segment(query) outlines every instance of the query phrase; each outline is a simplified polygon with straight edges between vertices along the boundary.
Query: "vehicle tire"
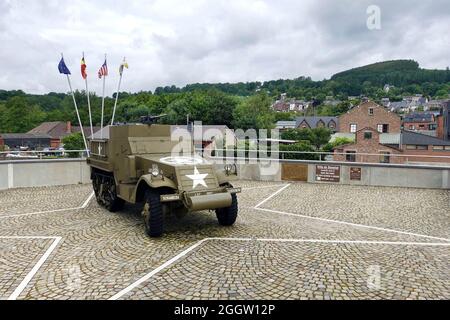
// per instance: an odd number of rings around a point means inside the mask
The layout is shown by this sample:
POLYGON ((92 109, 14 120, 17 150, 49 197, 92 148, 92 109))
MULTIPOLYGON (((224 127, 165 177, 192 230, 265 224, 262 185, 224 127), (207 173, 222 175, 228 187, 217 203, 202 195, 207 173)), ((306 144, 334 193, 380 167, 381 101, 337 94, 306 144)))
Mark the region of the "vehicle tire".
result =
POLYGON ((111 212, 117 211, 123 208, 125 201, 117 196, 116 187, 113 177, 110 177, 97 174, 94 174, 92 178, 92 182, 95 195, 98 204, 104 207, 111 212))
POLYGON ((158 237, 162 236, 163 232, 163 224, 164 220, 163 209, 160 199, 160 195, 159 191, 148 189, 145 194, 145 200, 143 209, 142 213, 144 218, 145 226, 145 230, 147 234, 151 237, 158 237))
POLYGON ((116 186, 113 178, 105 178, 109 180, 106 184, 105 182, 105 187, 103 197, 104 201, 104 205, 107 210, 111 212, 115 212, 121 210, 124 206, 125 201, 117 196, 116 186))
POLYGON ((235 193, 231 194, 232 199, 232 203, 230 207, 220 208, 216 209, 216 214, 219 224, 223 226, 230 226, 234 224, 236 220, 238 212, 238 206, 237 197, 235 193))
POLYGON ((101 205, 102 205, 100 197, 100 187, 101 181, 99 176, 95 174, 93 174, 92 179, 92 184, 93 188, 97 203, 101 205))

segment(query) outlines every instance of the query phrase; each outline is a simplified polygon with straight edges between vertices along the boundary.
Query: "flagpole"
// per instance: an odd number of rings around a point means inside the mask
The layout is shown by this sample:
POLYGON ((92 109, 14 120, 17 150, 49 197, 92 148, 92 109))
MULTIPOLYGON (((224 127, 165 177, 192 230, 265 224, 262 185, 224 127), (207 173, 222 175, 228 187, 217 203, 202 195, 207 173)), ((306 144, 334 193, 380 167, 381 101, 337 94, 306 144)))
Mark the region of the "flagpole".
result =
MULTIPOLYGON (((103 75, 103 86, 102 97, 101 114, 101 120, 100 139, 103 139, 103 128, 104 112, 104 108, 105 90, 105 81, 106 77, 107 76, 103 75)), ((106 60, 106 53, 105 55, 105 62, 106 60)))
MULTIPOLYGON (((90 126, 91 136, 92 138, 94 133, 93 131, 92 116, 91 111, 90 98, 88 86, 87 77, 85 79, 86 92, 88 105, 88 110, 89 114, 90 126)), ((83 53, 83 60, 84 58, 84 51, 83 53)))
MULTIPOLYGON (((79 113, 76 101, 73 90, 71 84, 69 74, 66 74, 70 90, 73 100, 77 116, 80 127, 81 132, 86 150, 88 157, 90 154, 89 150, 88 148, 83 129, 82 124, 79 113)), ((62 53, 61 56, 63 56, 62 53)))
POLYGON ((114 106, 113 111, 111 123, 112 126, 114 123, 115 113, 117 105, 119 93, 121 84, 122 76, 123 73, 120 73, 119 82, 118 81, 118 86, 116 94, 114 106))

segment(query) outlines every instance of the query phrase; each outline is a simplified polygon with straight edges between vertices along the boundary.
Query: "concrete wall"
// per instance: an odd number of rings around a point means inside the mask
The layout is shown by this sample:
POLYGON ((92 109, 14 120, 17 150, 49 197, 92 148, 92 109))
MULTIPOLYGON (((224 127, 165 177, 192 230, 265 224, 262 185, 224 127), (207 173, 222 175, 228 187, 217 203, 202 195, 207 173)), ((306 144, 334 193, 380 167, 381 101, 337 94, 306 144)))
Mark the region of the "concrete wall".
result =
MULTIPOLYGON (((444 189, 450 189, 450 167, 426 166, 390 165, 379 164, 374 165, 370 165, 362 163, 352 163, 354 164, 342 163, 306 161, 303 163, 308 163, 308 183, 325 183, 355 185, 382 186, 409 187, 444 189), (316 181, 316 164, 327 164, 340 167, 340 182, 328 182, 316 181), (350 180, 350 167, 361 168, 361 180, 350 180)), ((239 178, 246 180, 275 181, 281 181, 281 163, 276 173, 265 175, 261 174, 261 168, 256 164, 241 164, 238 168, 239 178)), ((285 160, 286 163, 296 163, 285 160)))
POLYGON ((90 183, 90 172, 85 159, 55 159, 53 160, 27 160, 5 161, 0 161, 0 190, 3 189, 23 187, 47 186, 58 185, 65 185, 83 183, 90 183))
MULTIPOLYGON (((450 169, 414 168, 382 167, 340 165, 340 182, 334 184, 362 185, 379 186, 412 187, 420 188, 449 189, 450 187, 449 173, 450 169), (352 167, 361 168, 361 180, 350 180, 350 168, 352 167)), ((324 182, 316 181, 316 173, 315 164, 310 164, 308 167, 308 182, 315 183, 330 183, 328 182, 324 182)))
MULTIPOLYGON (((354 163, 343 163, 311 161, 300 161, 308 164, 308 183, 332 183, 316 181, 316 164, 340 165, 340 181, 333 184, 343 184, 410 187, 446 189, 450 189, 450 168, 442 166, 422 166, 394 165, 354 163), (350 167, 361 167, 361 181, 350 180, 350 167)), ((41 186, 62 185, 85 183, 90 183, 90 171, 84 159, 57 159, 53 160, 30 160, 0 161, 0 189, 41 186)), ((262 181, 281 181, 281 163, 297 163, 293 161, 285 160, 281 162, 274 162, 272 166, 255 164, 238 164, 238 172, 240 179, 262 181)), ((217 165, 221 170, 224 165, 217 165)))
POLYGON ((247 180, 266 181, 281 181, 281 163, 276 163, 271 167, 265 166, 261 166, 258 164, 242 164, 238 165, 238 174, 241 179, 247 180))

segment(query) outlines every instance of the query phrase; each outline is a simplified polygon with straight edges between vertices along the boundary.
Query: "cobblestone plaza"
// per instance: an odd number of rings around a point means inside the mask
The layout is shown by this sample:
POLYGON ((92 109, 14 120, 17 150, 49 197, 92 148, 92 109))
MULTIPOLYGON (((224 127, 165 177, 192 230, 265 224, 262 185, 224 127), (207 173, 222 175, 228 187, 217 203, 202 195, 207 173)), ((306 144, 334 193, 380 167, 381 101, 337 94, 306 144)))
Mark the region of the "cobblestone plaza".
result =
POLYGON ((146 236, 139 206, 127 205, 122 212, 111 213, 100 207, 92 196, 92 186, 86 185, 17 189, 0 191, 0 299, 450 299, 450 192, 446 190, 353 186, 319 184, 240 181, 235 184, 243 189, 239 197, 239 215, 234 227, 219 227, 214 213, 206 211, 190 214, 180 219, 169 215, 165 221, 166 234, 161 238, 154 239, 146 236))

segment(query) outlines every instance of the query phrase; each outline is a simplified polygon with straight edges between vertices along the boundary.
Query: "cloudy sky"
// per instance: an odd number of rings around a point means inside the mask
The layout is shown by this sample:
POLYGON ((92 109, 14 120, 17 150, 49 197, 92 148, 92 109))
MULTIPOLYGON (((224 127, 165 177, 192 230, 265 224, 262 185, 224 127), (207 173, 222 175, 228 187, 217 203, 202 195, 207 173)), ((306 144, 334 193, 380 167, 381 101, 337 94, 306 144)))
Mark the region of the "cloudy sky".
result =
POLYGON ((95 76, 106 52, 110 71, 106 86, 108 96, 115 91, 118 79, 118 66, 124 55, 131 66, 124 75, 122 91, 154 90, 158 86, 173 85, 181 86, 196 82, 233 82, 293 78, 304 75, 317 80, 328 78, 334 73, 353 67, 384 60, 405 58, 417 60, 422 67, 442 69, 450 65, 450 2, 446 0, 425 1, 421 0, 390 1, 384 0, 276 0, 189 0, 172 0, 154 1, 148 0, 74 1, 42 0, 0 0, 0 34, 2 71, 0 75, 0 89, 21 89, 31 93, 67 92, 67 83, 57 70, 57 64, 63 51, 68 66, 71 70, 74 87, 83 90, 84 84, 80 75, 80 54, 85 51, 90 89, 101 92, 101 81, 95 76), (366 22, 371 14, 366 11, 371 4, 380 7, 380 29, 369 29, 366 22))

